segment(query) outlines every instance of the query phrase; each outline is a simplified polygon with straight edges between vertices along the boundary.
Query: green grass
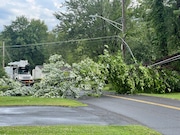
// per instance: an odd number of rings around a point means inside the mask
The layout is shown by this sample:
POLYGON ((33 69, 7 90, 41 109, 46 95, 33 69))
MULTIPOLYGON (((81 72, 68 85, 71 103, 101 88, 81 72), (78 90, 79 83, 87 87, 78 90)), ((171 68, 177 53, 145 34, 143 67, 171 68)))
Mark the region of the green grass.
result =
POLYGON ((0 127, 0 134, 3 135, 159 135, 161 134, 157 132, 146 127, 140 126, 99 126, 92 125, 80 126, 68 126, 62 125, 60 126, 32 126, 6 127, 0 127))
POLYGON ((0 97, 0 106, 59 106, 72 107, 83 106, 87 106, 87 105, 82 103, 75 100, 68 99, 56 98, 43 98, 27 97, 0 97))
POLYGON ((180 100, 180 93, 173 93, 159 94, 143 94, 145 93, 141 94, 141 95, 152 96, 166 98, 175 99, 180 100))

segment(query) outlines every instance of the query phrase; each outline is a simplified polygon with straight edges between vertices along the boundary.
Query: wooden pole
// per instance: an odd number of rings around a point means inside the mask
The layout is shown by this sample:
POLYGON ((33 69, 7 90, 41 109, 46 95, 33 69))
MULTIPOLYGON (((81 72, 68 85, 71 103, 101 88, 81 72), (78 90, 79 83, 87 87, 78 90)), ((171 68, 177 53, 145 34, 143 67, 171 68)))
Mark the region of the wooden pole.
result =
MULTIPOLYGON (((126 17, 125 13, 126 15, 125 8, 125 0, 122 0, 122 38, 125 42, 125 38, 126 26, 126 18, 125 15, 126 17)), ((122 46, 121 46, 123 58, 125 59, 125 44, 122 40, 122 46)))
POLYGON ((3 60, 2 63, 4 69, 5 66, 5 44, 3 40, 3 60))

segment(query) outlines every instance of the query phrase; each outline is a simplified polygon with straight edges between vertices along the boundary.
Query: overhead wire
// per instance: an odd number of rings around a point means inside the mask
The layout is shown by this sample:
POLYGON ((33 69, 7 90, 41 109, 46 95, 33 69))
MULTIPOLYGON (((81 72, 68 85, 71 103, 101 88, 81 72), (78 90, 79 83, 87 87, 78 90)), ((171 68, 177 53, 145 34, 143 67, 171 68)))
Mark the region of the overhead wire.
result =
POLYGON ((159 62, 157 62, 153 64, 148 66, 148 67, 152 67, 156 66, 161 65, 172 62, 180 59, 180 55, 176 55, 178 56, 174 56, 170 58, 163 60, 159 62))
MULTIPOLYGON (((70 43, 82 41, 90 41, 97 42, 94 40, 101 40, 106 41, 104 40, 108 41, 106 40, 112 40, 112 38, 117 38, 117 36, 107 36, 103 37, 91 38, 81 39, 69 40, 65 41, 53 42, 40 43, 32 44, 16 45, 13 45, 5 46, 5 48, 14 48, 15 50, 15 48, 20 49, 23 47, 30 47, 37 46, 52 45, 62 45, 64 43, 70 43)), ((8 49, 5 49, 5 51, 10 61, 12 61, 12 59, 9 54, 7 50, 8 49)), ((1 47, 0 45, 0 49, 4 49, 1 47)))
MULTIPOLYGON (((6 46, 6 48, 14 48, 29 47, 36 46, 51 45, 49 44, 54 45, 52 44, 56 45, 62 44, 65 43, 77 42, 81 41, 85 41, 98 40, 102 39, 105 40, 113 38, 120 38, 122 41, 121 37, 120 37, 116 35, 112 36, 108 36, 102 37, 93 38, 79 39, 68 40, 66 41, 52 42, 40 43, 32 44, 16 45, 6 46)), ((148 67, 152 67, 164 64, 175 61, 180 59, 180 55, 179 55, 172 57, 165 60, 163 60, 161 61, 148 66, 148 67)), ((135 59, 134 55, 131 56, 133 56, 133 59, 135 59)), ((129 46, 127 44, 127 46, 129 50, 129 46)), ((3 48, 1 47, 0 47, 1 50, 3 48)), ((130 53, 132 54, 131 51, 130 49, 130 53)), ((7 54, 7 49, 6 52, 7 54)))
MULTIPOLYGON (((41 43, 31 44, 18 45, 4 46, 7 48, 18 48, 23 47, 36 46, 40 46, 47 45, 52 44, 50 45, 55 44, 69 43, 74 42, 85 41, 98 40, 103 39, 104 40, 118 37, 116 35, 114 36, 108 36, 102 37, 92 38, 80 39, 76 39, 64 41, 52 42, 41 43)), ((2 48, 1 46, 0 48, 2 48)))

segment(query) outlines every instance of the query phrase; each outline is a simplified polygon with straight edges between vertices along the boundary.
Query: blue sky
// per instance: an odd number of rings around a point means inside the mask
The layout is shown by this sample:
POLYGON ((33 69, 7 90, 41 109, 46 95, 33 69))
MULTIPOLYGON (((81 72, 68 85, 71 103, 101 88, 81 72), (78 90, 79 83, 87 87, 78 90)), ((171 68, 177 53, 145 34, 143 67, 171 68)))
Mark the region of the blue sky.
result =
POLYGON ((10 25, 12 21, 14 21, 15 20, 17 16, 21 16, 23 15, 27 17, 29 19, 38 19, 43 20, 48 27, 49 30, 51 30, 58 24, 58 20, 55 18, 53 14, 58 11, 62 11, 66 9, 62 7, 62 6, 65 0, 1 0, 0 7, 0 30, 1 32, 4 28, 4 25, 10 25))

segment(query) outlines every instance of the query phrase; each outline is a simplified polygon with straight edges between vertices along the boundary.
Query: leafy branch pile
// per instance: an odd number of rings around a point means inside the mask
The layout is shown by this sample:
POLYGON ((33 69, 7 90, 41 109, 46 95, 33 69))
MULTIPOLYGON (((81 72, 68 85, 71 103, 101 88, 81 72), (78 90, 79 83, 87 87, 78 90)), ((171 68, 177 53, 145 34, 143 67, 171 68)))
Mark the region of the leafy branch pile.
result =
POLYGON ((41 82, 34 85, 34 88, 37 90, 34 96, 41 97, 65 97, 69 96, 78 97, 79 90, 78 87, 74 87, 76 86, 76 76, 72 70, 72 68, 69 64, 65 63, 60 55, 54 55, 50 57, 49 61, 50 63, 44 65, 43 71, 45 75, 41 82))
POLYGON ((0 90, 2 96, 23 96, 28 95, 38 97, 57 98, 57 97, 61 98, 72 97, 78 98, 80 95, 89 94, 95 94, 100 95, 104 84, 103 78, 101 76, 100 64, 95 63, 94 61, 88 58, 83 61, 79 63, 75 63, 71 66, 63 61, 61 55, 54 55, 49 58, 49 63, 45 64, 43 69, 44 75, 43 79, 38 83, 34 84, 34 86, 32 87, 21 87, 21 84, 10 79, 11 83, 7 83, 9 80, 1 81, 5 84, 1 83, 2 88, 7 85, 7 90, 0 90), (14 87, 9 87, 12 85, 14 87))
POLYGON ((176 92, 180 91, 180 77, 178 73, 174 71, 167 71, 160 68, 153 68, 145 67, 141 65, 129 65, 125 64, 121 56, 122 56, 121 53, 117 53, 119 54, 113 56, 109 54, 107 50, 105 50, 105 55, 101 56, 101 60, 104 65, 105 65, 104 72, 107 76, 107 82, 111 84, 113 90, 116 90, 117 93, 123 93, 121 94, 127 93, 131 93, 131 94, 140 92, 153 93, 159 93, 176 92))
POLYGON ((53 98, 57 97, 61 98, 72 97, 77 98, 85 94, 92 95, 101 95, 103 89, 107 84, 111 84, 111 88, 118 93, 126 94, 132 94, 141 92, 155 93, 178 92, 180 89, 180 78, 179 74, 173 71, 166 71, 162 69, 147 68, 141 65, 127 65, 123 60, 120 53, 114 56, 110 55, 106 49, 103 55, 100 56, 100 62, 95 62, 91 59, 87 58, 79 63, 75 63, 71 65, 65 63, 60 55, 54 55, 49 58, 49 63, 45 64, 43 69, 44 75, 43 79, 32 87, 22 87, 20 83, 14 81, 3 77, 0 81, 0 91, 2 96, 31 96, 53 98))
POLYGON ((22 86, 21 83, 8 78, 3 77, 1 78, 0 79, 0 95, 3 96, 30 96, 34 94, 34 89, 30 87, 22 86))
POLYGON ((77 86, 86 92, 91 92, 87 94, 94 95, 94 94, 101 95, 102 93, 102 89, 103 89, 105 84, 104 81, 105 75, 101 72, 103 68, 104 65, 103 64, 94 62, 92 59, 88 58, 87 58, 79 63, 74 63, 73 66, 73 71, 76 75, 77 86))

